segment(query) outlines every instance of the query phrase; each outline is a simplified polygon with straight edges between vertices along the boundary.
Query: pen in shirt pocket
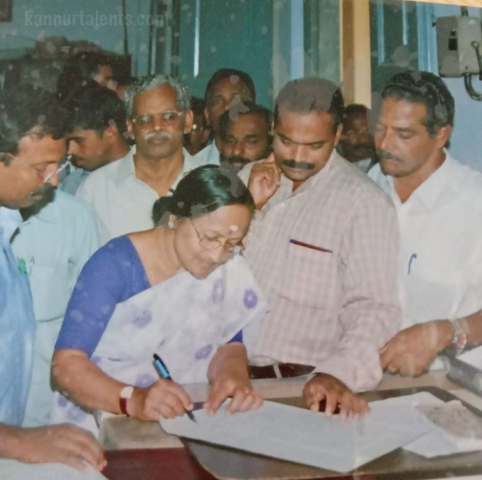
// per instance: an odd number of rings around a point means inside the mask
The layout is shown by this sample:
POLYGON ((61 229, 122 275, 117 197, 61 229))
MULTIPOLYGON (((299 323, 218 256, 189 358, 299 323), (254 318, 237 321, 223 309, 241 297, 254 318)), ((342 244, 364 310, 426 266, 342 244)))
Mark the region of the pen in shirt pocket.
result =
POLYGON ((29 276, 33 275, 32 274, 32 272, 35 262, 35 261, 34 257, 31 257, 29 264, 29 276))
POLYGON ((290 239, 290 243, 296 245, 307 248, 322 252, 329 253, 333 253, 333 251, 322 247, 320 247, 303 242, 294 239, 290 239))

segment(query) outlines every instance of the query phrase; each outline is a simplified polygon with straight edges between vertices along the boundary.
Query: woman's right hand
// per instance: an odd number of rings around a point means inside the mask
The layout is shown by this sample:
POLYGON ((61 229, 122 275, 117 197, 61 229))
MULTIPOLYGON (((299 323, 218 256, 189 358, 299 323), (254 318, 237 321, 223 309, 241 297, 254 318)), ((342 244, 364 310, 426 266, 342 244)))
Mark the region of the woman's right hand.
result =
POLYGON ((130 416, 137 418, 143 421, 158 421, 160 416, 167 418, 173 418, 184 415, 187 410, 193 410, 193 402, 182 386, 172 381, 168 380, 160 379, 149 388, 145 389, 141 388, 135 388, 132 396, 127 403, 127 411, 130 416))

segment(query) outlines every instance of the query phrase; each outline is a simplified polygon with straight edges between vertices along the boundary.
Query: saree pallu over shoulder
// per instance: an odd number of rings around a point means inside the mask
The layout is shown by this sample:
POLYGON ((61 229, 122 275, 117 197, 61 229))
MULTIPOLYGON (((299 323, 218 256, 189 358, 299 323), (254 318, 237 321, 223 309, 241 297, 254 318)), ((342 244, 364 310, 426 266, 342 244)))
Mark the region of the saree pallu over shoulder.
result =
MULTIPOLYGON (((117 305, 106 329, 91 359, 105 373, 121 382, 143 388, 151 386, 159 377, 153 365, 153 353, 157 353, 168 367, 175 381, 181 384, 206 383, 208 366, 218 348, 228 342, 250 322, 261 321, 267 311, 267 302, 242 256, 235 256, 204 279, 197 279, 187 272, 183 272, 117 305)), ((52 408, 52 423, 68 422, 74 423, 97 434, 98 430, 91 412, 78 407, 56 392, 52 408)))

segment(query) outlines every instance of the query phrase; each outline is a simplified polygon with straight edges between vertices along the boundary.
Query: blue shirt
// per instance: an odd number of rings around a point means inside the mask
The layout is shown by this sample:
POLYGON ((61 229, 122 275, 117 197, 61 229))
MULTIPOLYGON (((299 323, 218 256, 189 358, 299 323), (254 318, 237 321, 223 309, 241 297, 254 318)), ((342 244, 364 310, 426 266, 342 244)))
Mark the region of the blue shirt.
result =
POLYGON ((20 213, 0 206, 0 356, 0 423, 19 426, 23 420, 29 387, 32 363, 33 340, 35 331, 35 325, 29 284, 27 274, 23 265, 18 266, 11 251, 10 240, 21 221, 20 213))
MULTIPOLYGON (((96 348, 118 303, 122 302, 151 287, 143 265, 133 244, 127 236, 122 236, 112 240, 96 252, 86 264, 81 273, 68 306, 65 318, 55 349, 77 349, 83 351, 90 357, 96 348)), ((241 332, 231 341, 242 341, 241 332)))

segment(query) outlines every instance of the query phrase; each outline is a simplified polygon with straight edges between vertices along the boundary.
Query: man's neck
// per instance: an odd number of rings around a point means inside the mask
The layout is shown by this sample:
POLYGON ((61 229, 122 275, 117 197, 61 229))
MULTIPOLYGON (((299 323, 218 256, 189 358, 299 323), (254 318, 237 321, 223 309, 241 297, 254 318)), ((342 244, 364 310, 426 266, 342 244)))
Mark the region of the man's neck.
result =
POLYGON ((184 155, 182 147, 170 157, 154 159, 145 156, 138 150, 134 156, 135 172, 137 178, 150 186, 161 196, 167 196, 172 185, 181 173, 183 169, 184 161, 184 155))
POLYGON ((402 203, 406 202, 417 188, 425 182, 435 171, 439 169, 446 159, 446 155, 444 151, 440 149, 434 157, 434 158, 425 163, 421 168, 409 175, 402 177, 394 177, 394 187, 402 203))
POLYGON ((125 157, 128 153, 130 149, 128 143, 121 139, 119 139, 119 141, 114 144, 110 152, 109 153, 109 158, 107 163, 111 163, 115 161, 119 160, 125 157))

